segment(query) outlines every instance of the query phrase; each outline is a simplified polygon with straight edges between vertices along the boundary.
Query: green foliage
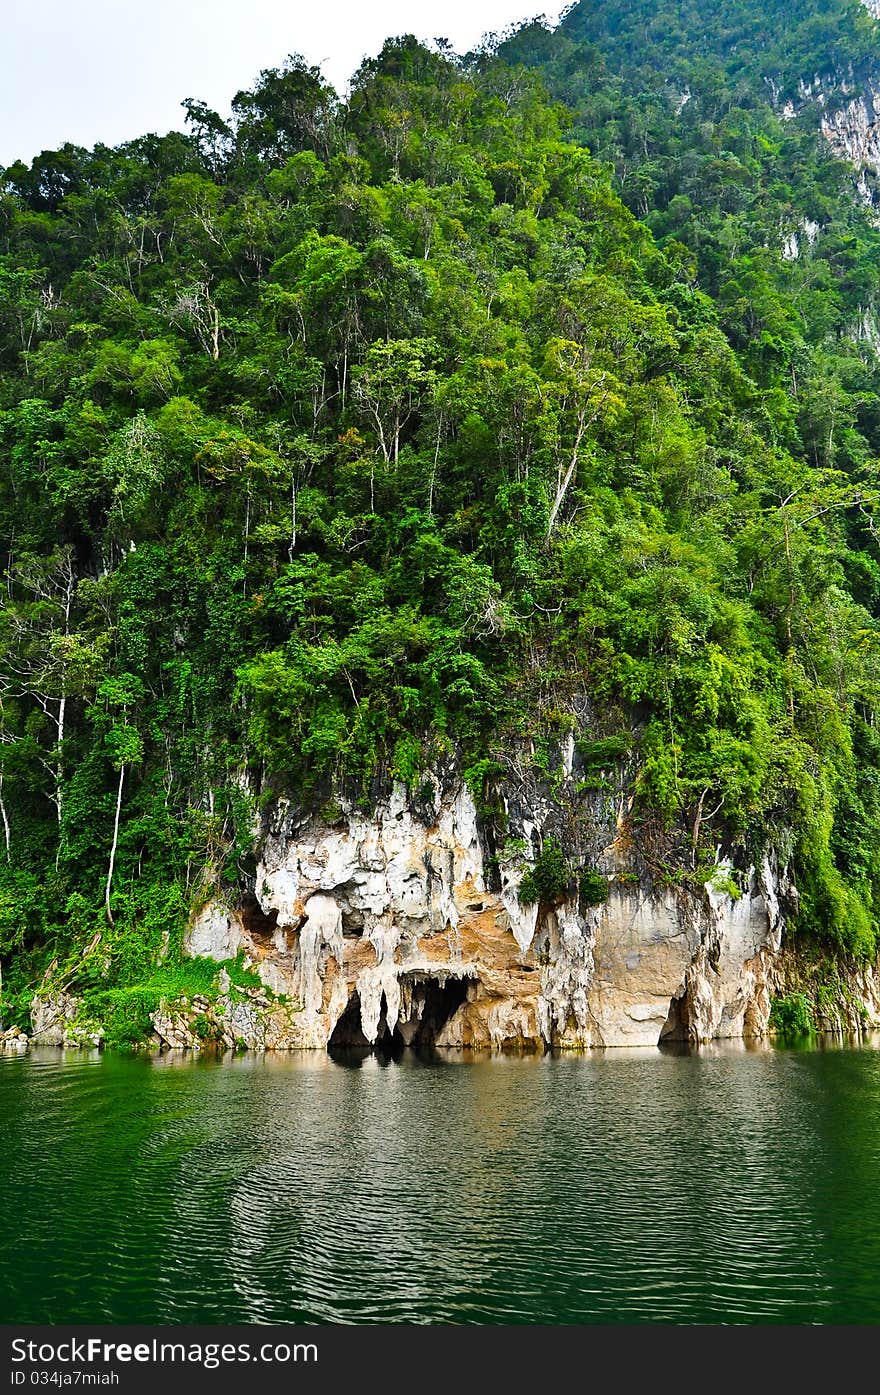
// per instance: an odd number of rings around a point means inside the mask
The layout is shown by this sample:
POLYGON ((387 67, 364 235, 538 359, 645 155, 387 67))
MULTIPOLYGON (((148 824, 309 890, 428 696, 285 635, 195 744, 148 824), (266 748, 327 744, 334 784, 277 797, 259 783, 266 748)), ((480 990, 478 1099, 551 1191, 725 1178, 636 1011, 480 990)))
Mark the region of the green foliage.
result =
MULTIPOLYGON (((297 58, 236 95, 229 124, 198 101, 186 102, 188 131, 86 151, 70 145, 4 171, 0 232, 0 514, 4 603, 0 616, 0 943, 6 1000, 17 1003, 54 962, 105 1014, 118 1041, 138 1036, 162 976, 179 964, 181 931, 194 899, 248 884, 256 806, 274 791, 332 806, 341 782, 364 797, 395 776, 415 790, 432 759, 457 760, 485 820, 504 838, 503 784, 514 774, 561 782, 563 738, 576 740, 575 779, 595 796, 620 784, 643 843, 677 840, 676 876, 692 880, 714 864, 717 846, 792 846, 802 934, 861 957, 875 952, 880 899, 880 747, 872 716, 880 696, 880 566, 876 530, 880 386, 869 326, 880 324, 880 232, 853 194, 851 173, 825 150, 807 106, 783 122, 778 106, 827 53, 832 109, 840 96, 833 74, 877 63, 877 25, 849 0, 826 6, 603 1, 574 7, 554 33, 536 21, 465 60, 402 37, 360 68, 344 103, 297 58), (108 925, 101 906, 118 823, 108 925)), ((520 894, 550 904, 576 883, 560 845, 548 843, 520 894)), ((605 880, 590 871, 580 897, 596 905, 605 880)))
POLYGON ((580 872, 578 879, 578 900, 581 910, 603 904, 608 899, 609 891, 609 886, 606 878, 593 867, 584 867, 580 872))
POLYGON ((622 733, 591 741, 582 741, 578 743, 578 751, 585 767, 589 770, 598 770, 610 768, 628 756, 634 743, 630 733, 622 733))
POLYGON ((548 837, 540 854, 521 880, 518 891, 519 902, 524 905, 536 904, 551 906, 566 896, 572 879, 571 871, 565 859, 558 840, 548 837))
MULTIPOLYGON (((79 1015, 84 1024, 92 1023, 103 1028, 105 1046, 128 1048, 142 1044, 153 1031, 151 1016, 163 1003, 189 1002, 198 996, 214 1002, 220 994, 219 972, 224 969, 230 980, 230 995, 241 997, 244 991, 262 986, 257 973, 244 967, 241 951, 236 959, 223 962, 200 958, 170 959, 147 968, 139 981, 125 982, 134 971, 122 968, 119 974, 122 985, 110 988, 105 987, 103 980, 83 993, 79 1015)), ((207 1043, 217 1043, 217 1028, 205 1014, 195 1014, 193 1032, 207 1043)))
POLYGON ((785 997, 773 999, 770 1016, 770 1027, 783 1038, 796 1039, 811 1035, 816 1030, 812 1003, 804 993, 794 993, 785 997))
POLYGON ((103 1041, 106 1046, 121 1049, 129 1049, 143 1042, 153 1029, 150 1014, 159 1006, 160 998, 151 988, 115 988, 103 992, 91 991, 84 999, 84 1012, 87 1021, 93 1020, 100 1023, 104 1031, 103 1041))

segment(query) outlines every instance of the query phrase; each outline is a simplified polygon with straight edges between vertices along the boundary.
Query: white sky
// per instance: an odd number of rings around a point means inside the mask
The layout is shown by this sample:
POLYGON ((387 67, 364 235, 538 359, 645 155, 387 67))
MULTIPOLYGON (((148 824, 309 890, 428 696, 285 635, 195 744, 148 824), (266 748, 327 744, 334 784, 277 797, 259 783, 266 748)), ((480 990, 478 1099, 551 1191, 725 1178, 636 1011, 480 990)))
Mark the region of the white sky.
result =
MULTIPOLYGON (((57 147, 68 140, 80 145, 113 144, 144 134, 183 127, 182 98, 200 98, 225 115, 234 92, 251 85, 262 68, 278 66, 289 52, 299 52, 321 68, 337 90, 343 90, 364 55, 376 55, 386 37, 411 32, 424 39, 447 37, 459 53, 474 47, 484 32, 501 31, 509 23, 542 12, 540 0, 351 0, 0 0, 0 166, 57 147)), ((554 21, 564 6, 550 0, 543 10, 554 21)))

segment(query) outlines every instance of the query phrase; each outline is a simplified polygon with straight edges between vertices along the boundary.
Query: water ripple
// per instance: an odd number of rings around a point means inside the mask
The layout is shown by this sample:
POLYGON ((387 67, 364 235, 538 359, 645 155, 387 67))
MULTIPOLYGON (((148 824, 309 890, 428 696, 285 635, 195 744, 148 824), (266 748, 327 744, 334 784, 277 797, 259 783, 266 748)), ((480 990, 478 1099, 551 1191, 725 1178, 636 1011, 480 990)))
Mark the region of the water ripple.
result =
POLYGON ((49 1052, 0 1059, 0 1176, 0 1300, 5 1321, 582 1323, 587 1322, 872 1322, 880 1320, 880 1212, 874 1182, 880 1148, 880 1055, 867 1050, 805 1053, 721 1051, 690 1056, 623 1052, 583 1058, 335 1062, 321 1055, 219 1061, 49 1052))

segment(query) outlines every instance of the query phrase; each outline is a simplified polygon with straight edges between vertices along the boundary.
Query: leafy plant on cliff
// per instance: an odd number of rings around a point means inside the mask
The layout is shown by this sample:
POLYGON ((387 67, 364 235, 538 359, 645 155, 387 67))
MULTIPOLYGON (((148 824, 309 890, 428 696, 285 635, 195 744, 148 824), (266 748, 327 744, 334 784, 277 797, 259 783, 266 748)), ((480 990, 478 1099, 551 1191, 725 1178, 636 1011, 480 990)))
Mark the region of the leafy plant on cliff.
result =
POLYGON ((522 905, 537 904, 551 906, 559 901, 566 895, 572 880, 571 872, 558 840, 549 837, 533 865, 523 876, 518 889, 518 899, 522 905))
POLYGON ((578 878, 578 903, 582 911, 586 908, 599 906, 608 899, 609 891, 609 886, 606 878, 594 868, 588 866, 581 869, 578 878))

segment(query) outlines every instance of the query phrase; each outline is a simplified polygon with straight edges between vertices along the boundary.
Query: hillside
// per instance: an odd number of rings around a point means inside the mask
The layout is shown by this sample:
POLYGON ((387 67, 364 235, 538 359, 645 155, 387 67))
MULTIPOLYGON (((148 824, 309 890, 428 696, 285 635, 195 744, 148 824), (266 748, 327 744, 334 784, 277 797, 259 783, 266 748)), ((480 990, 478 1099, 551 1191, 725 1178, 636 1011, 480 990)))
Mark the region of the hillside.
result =
MULTIPOLYGON (((66 994, 108 1042, 140 1040, 175 995, 217 996, 216 964, 182 954, 192 911, 219 900, 244 918, 252 954, 228 957, 225 985, 253 991, 254 943, 288 925, 304 1007, 343 922, 317 931, 307 966, 302 903, 263 896, 266 844, 317 818, 325 829, 388 807, 396 783, 414 807, 462 781, 475 805, 485 887, 503 892, 518 945, 516 901, 549 929, 541 980, 563 1038, 591 981, 592 934, 611 889, 739 899, 758 866, 776 867, 787 940, 855 960, 874 959, 880 906, 880 740, 875 726, 880 631, 878 317, 880 246, 869 181, 832 152, 820 122, 849 96, 830 79, 821 109, 797 85, 812 73, 861 73, 880 59, 879 28, 859 4, 727 7, 724 27, 709 4, 574 7, 554 35, 537 24, 466 60, 398 38, 359 70, 345 103, 296 58, 235 97, 231 123, 189 99, 186 131, 91 151, 69 146, 3 172, 0 212, 0 531, 5 599, 0 621, 0 935, 5 1017, 25 1022, 34 992, 66 994), (564 944, 568 913, 580 939, 574 960, 564 944)), ((374 982, 376 1019, 392 991, 387 973, 374 982)), ((367 897, 345 915, 378 915, 367 897)))

